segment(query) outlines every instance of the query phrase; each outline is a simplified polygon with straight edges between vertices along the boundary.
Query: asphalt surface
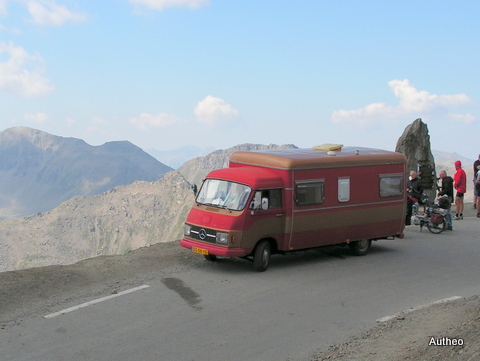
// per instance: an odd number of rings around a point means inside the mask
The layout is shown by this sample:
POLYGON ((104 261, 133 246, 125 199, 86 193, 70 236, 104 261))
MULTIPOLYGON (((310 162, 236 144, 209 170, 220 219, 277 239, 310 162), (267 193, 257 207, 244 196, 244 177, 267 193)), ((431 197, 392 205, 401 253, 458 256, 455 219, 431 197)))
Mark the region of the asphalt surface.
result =
POLYGON ((348 248, 336 247, 272 257, 270 268, 264 273, 253 272, 251 263, 238 259, 222 259, 214 263, 195 258, 193 264, 170 264, 154 277, 137 275, 138 285, 129 281, 117 287, 123 291, 144 285, 150 286, 124 294, 115 291, 84 297, 67 297, 60 303, 44 304, 49 295, 43 295, 43 307, 30 306, 33 311, 22 316, 7 317, 0 330, 1 360, 33 360, 37 361, 74 360, 194 360, 198 361, 227 360, 307 360, 313 355, 328 349, 330 345, 346 341, 377 324, 377 320, 410 309, 455 296, 464 297, 480 294, 480 264, 478 257, 480 248, 479 219, 469 216, 454 222, 454 231, 436 235, 415 226, 407 227, 405 239, 374 241, 370 254, 363 257, 352 256, 348 248), (72 307, 70 312, 55 316, 72 307))

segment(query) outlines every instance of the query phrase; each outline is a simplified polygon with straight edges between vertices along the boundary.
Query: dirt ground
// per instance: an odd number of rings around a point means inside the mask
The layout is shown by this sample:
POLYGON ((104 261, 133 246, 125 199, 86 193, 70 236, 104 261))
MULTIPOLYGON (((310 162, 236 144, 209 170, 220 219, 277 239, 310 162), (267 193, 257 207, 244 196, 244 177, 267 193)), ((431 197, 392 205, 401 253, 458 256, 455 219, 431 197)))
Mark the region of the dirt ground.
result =
MULTIPOLYGON (((53 266, 0 273, 0 336, 2 329, 8 329, 31 315, 49 313, 53 304, 68 307, 73 303, 121 291, 153 279, 158 279, 172 273, 198 267, 204 264, 204 259, 180 247, 176 241, 139 249, 124 256, 113 256, 101 257, 85 260, 73 265, 63 266, 53 266)), ((311 361, 338 360, 342 361, 365 360, 377 361, 392 360, 462 360, 469 361, 480 360, 480 296, 465 299, 460 299, 401 314, 389 321, 379 323, 373 328, 343 344, 331 346, 328 351, 311 357, 311 361)))

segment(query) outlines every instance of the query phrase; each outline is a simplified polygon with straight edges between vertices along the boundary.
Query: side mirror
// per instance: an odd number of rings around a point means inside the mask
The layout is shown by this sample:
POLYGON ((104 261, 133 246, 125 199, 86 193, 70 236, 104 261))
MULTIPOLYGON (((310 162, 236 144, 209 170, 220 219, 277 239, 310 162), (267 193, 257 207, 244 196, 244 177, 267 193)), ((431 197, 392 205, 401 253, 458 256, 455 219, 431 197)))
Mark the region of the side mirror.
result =
POLYGON ((268 210, 269 208, 269 203, 268 198, 261 198, 262 192, 258 191, 259 192, 255 192, 254 198, 250 204, 250 209, 252 210, 252 214, 253 214, 258 210, 268 210))
POLYGON ((261 205, 262 210, 268 210, 269 207, 269 203, 268 198, 262 198, 261 205))

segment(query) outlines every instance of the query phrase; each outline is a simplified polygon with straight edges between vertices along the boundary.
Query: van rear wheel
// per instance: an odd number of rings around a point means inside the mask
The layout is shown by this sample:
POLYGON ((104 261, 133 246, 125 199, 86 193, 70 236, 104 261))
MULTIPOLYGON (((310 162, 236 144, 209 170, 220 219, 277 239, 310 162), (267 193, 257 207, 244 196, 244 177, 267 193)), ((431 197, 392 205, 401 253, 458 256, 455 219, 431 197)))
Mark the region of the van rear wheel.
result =
POLYGON ((259 272, 264 272, 262 271, 268 270, 267 269, 269 265, 271 254, 271 243, 265 240, 259 243, 256 247, 254 253, 253 261, 254 265, 254 269, 259 272))
POLYGON ((362 256, 368 253, 369 250, 371 246, 371 240, 365 239, 349 243, 349 247, 350 247, 354 255, 358 256, 362 256))

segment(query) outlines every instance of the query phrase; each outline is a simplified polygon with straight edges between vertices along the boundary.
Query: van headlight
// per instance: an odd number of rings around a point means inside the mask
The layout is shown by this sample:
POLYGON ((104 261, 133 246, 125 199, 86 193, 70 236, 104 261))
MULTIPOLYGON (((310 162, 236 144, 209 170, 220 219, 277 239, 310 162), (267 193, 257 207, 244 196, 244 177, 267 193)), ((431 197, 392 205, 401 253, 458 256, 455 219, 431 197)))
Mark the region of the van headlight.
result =
POLYGON ((186 236, 190 236, 191 230, 191 226, 187 224, 185 224, 184 227, 184 235, 186 236))
POLYGON ((216 237, 216 242, 219 243, 225 244, 228 243, 228 235, 227 233, 217 232, 216 237))

